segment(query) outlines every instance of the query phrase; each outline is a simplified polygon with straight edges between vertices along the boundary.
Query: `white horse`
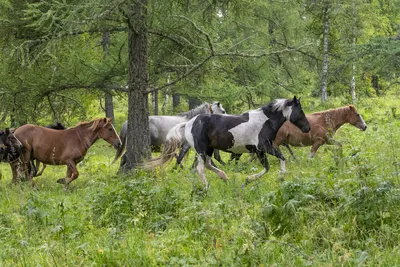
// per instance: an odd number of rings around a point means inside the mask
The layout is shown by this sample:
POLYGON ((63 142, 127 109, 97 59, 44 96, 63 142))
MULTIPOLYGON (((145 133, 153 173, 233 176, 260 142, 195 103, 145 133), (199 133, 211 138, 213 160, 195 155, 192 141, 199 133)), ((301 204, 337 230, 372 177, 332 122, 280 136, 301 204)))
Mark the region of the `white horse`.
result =
MULTIPOLYGON (((149 127, 151 143, 152 150, 159 150, 166 140, 166 137, 170 129, 180 123, 185 122, 200 114, 224 114, 226 113, 220 102, 214 102, 211 104, 205 103, 187 112, 180 113, 176 116, 149 116, 149 127)), ((122 146, 117 150, 114 162, 121 156, 126 146, 127 135, 128 121, 126 121, 123 125, 120 133, 120 137, 122 142, 122 146)))

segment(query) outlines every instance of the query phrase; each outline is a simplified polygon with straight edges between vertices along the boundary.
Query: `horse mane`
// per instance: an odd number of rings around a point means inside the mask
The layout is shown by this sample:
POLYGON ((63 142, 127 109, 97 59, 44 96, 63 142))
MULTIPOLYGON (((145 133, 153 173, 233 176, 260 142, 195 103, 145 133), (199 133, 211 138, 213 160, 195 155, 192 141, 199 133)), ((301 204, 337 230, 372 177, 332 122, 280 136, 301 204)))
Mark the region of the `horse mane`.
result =
MULTIPOLYGON (((101 119, 97 119, 87 122, 88 121, 80 122, 78 123, 76 127, 80 127, 85 128, 90 127, 89 129, 93 131, 97 128, 99 124, 104 118, 99 118, 101 119)), ((109 117, 108 119, 107 117, 107 124, 110 120, 109 117)))
POLYGON ((178 116, 184 117, 188 120, 192 119, 194 117, 200 114, 207 113, 208 113, 209 108, 210 104, 206 102, 193 109, 186 112, 179 113, 178 116))
POLYGON ((353 108, 355 110, 356 110, 354 105, 350 104, 352 105, 347 105, 342 107, 329 109, 328 110, 320 111, 312 113, 313 114, 317 115, 321 115, 335 111, 341 110, 345 110, 347 109, 351 110, 353 108))
POLYGON ((286 106, 288 99, 275 99, 265 106, 260 108, 259 110, 267 111, 270 112, 283 111, 286 106))

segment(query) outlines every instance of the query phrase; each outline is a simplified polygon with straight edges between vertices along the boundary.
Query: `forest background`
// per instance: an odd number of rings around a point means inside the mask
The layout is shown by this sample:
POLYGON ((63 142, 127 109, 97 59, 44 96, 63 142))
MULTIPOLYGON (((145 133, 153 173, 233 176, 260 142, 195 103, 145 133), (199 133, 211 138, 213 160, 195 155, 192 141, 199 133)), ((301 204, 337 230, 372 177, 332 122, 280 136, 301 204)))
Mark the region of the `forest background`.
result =
MULTIPOLYGON (((305 265, 326 262, 336 264, 399 264, 392 254, 398 255, 398 188, 397 129, 400 57, 400 1, 378 0, 219 1, 106 1, 100 0, 74 1, 0 0, 0 128, 17 127, 26 123, 45 125, 58 121, 68 126, 103 115, 113 117, 117 130, 127 118, 129 122, 127 154, 129 165, 120 167, 122 171, 134 170, 137 164, 149 155, 148 114, 173 114, 190 109, 205 101, 219 100, 228 112, 233 114, 257 108, 275 98, 302 96, 304 109, 308 112, 355 103, 373 130, 364 137, 347 128, 343 131, 344 139, 349 141, 343 149, 326 150, 319 163, 305 161, 305 155, 298 173, 289 173, 284 184, 276 181, 276 171, 261 184, 241 191, 241 175, 236 175, 232 187, 217 183, 212 194, 198 189, 198 178, 187 169, 180 174, 157 173, 159 180, 151 174, 134 171, 134 175, 115 175, 119 167, 110 163, 113 152, 104 147, 94 149, 83 169, 93 174, 73 191, 66 194, 52 182, 59 169, 50 169, 41 182, 42 192, 36 193, 23 186, 17 190, 8 186, 9 179, 2 179, 2 208, 0 237, 6 244, 0 255, 1 261, 27 266, 32 262, 63 266, 60 259, 73 266, 96 263, 100 265, 147 264, 261 264, 287 261, 305 265), (177 189, 184 175, 190 182, 177 189), (79 199, 86 199, 89 206, 81 204, 79 199)), ((253 169, 245 164, 227 167, 231 172, 250 173, 253 169)), ((8 166, 1 165, 4 176, 9 177, 8 166)))

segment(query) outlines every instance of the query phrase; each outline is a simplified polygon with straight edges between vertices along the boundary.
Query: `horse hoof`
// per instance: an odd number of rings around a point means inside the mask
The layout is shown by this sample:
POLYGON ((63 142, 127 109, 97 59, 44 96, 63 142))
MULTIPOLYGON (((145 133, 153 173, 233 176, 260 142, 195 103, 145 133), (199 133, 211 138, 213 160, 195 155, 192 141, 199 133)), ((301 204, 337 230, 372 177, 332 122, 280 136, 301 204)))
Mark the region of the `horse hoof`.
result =
POLYGON ((61 184, 65 184, 65 178, 61 178, 57 180, 57 183, 61 184))

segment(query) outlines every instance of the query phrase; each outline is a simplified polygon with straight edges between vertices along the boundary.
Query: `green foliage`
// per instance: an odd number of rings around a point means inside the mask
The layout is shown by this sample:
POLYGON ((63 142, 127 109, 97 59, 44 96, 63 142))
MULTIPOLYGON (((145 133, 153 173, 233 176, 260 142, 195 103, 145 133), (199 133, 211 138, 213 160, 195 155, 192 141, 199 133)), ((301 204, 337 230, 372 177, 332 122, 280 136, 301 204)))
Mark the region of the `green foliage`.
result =
MULTIPOLYGON (((243 183, 247 175, 257 172, 260 167, 259 162, 249 162, 249 157, 244 155, 239 163, 222 166, 230 179, 226 184, 210 171, 205 172, 212 187, 205 192, 197 174, 189 169, 195 153, 190 153, 182 169, 173 170, 173 165, 148 173, 139 171, 126 175, 117 175, 118 164, 110 165, 115 151, 101 140, 91 149, 83 162, 79 164, 80 177, 66 190, 54 181, 65 173, 65 166, 48 166, 43 176, 36 179, 40 191, 34 192, 28 183, 10 185, 10 167, 5 164, 0 165, 3 178, 0 182, 0 265, 83 266, 145 266, 168 265, 225 266, 261 265, 316 266, 335 265, 396 266, 400 264, 398 257, 399 250, 400 162, 396 148, 400 146, 398 106, 397 97, 360 98, 357 108, 368 124, 367 132, 361 132, 352 126, 346 125, 337 132, 335 139, 343 143, 342 148, 326 145, 320 148, 313 160, 306 159, 310 148, 295 148, 296 160, 289 158, 287 163, 288 173, 279 175, 279 161, 269 156, 271 170, 259 180, 244 187, 243 183)), ((315 111, 347 104, 346 98, 332 99, 322 107, 316 99, 306 98, 303 105, 307 111, 315 111)), ((229 156, 223 153, 224 161, 229 156)))

